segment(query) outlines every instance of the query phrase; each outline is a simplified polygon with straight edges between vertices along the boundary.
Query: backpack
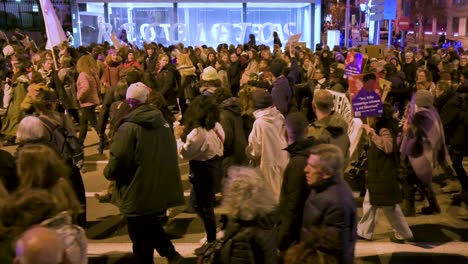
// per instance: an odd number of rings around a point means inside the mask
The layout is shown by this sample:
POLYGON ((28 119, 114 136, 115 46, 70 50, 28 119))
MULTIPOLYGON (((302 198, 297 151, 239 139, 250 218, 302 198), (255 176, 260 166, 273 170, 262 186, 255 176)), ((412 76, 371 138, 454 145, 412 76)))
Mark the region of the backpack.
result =
POLYGON ((189 75, 187 76, 186 76, 183 84, 181 85, 185 95, 185 98, 190 101, 192 101, 196 96, 200 95, 199 88, 199 81, 196 75, 189 75))
MULTIPOLYGON (((83 165, 84 157, 83 147, 79 142, 77 138, 74 134, 70 134, 68 130, 63 126, 64 120, 63 120, 62 124, 54 124, 49 120, 40 116, 39 118, 49 132, 51 136, 51 143, 52 145, 65 161, 72 161, 75 166, 81 169, 83 165)), ((63 119, 65 117, 62 115, 63 119)))
POLYGON ((256 264, 254 251, 252 247, 251 242, 253 232, 253 228, 239 228, 237 232, 233 232, 229 235, 227 235, 221 239, 218 239, 212 242, 206 244, 201 248, 194 253, 198 256, 197 264, 230 264, 232 257, 232 253, 238 250, 247 251, 248 259, 239 260, 238 257, 236 263, 240 262, 247 264, 256 264))
POLYGON ((69 213, 64 211, 55 216, 51 218, 47 219, 40 223, 41 226, 54 230, 62 240, 65 252, 65 256, 68 261, 67 263, 75 263, 84 264, 88 263, 87 256, 88 243, 84 229, 79 226, 72 224, 72 218, 69 213))

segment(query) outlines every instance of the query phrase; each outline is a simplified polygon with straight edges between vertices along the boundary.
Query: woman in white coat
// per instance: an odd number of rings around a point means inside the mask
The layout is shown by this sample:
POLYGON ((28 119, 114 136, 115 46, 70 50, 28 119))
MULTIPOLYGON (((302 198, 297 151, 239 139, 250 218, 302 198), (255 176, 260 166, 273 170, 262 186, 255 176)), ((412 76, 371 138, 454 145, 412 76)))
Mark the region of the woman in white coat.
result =
POLYGON ((247 156, 257 165, 264 174, 266 182, 269 183, 278 202, 281 189, 283 173, 289 161, 289 154, 284 150, 288 145, 285 136, 285 125, 283 116, 272 104, 272 98, 271 94, 264 90, 256 90, 252 95, 255 109, 254 113, 255 119, 252 130, 249 136, 246 151, 247 156))

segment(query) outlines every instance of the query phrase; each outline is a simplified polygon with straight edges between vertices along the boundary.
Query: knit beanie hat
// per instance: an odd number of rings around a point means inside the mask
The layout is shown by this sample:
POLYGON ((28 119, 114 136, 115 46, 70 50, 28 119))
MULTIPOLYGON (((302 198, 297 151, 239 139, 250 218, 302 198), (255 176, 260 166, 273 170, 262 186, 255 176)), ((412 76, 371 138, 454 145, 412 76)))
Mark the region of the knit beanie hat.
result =
POLYGON ((206 68, 205 68, 202 73, 201 76, 201 80, 206 81, 220 80, 217 72, 216 69, 211 66, 210 66, 206 68))
POLYGON ((419 90, 416 92, 415 99, 415 104, 419 107, 429 107, 433 106, 434 100, 434 98, 430 91, 424 90, 419 90))
POLYGON ((141 82, 138 82, 133 84, 128 87, 126 95, 126 99, 134 99, 140 102, 140 103, 144 103, 147 101, 149 93, 149 89, 146 85, 141 82))
POLYGON ((267 108, 271 106, 272 106, 272 97, 270 93, 265 90, 261 89, 258 89, 252 93, 252 97, 253 103, 255 110, 267 108))

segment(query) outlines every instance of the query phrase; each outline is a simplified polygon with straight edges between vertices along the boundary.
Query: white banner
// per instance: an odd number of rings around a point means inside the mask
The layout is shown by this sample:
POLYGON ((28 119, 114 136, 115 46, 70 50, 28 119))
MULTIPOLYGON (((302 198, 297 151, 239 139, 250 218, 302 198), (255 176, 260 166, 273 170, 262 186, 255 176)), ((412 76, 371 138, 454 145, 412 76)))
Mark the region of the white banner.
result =
POLYGON ((48 41, 47 39, 46 49, 51 50, 53 47, 58 45, 64 41, 67 41, 67 38, 59 20, 55 12, 55 10, 50 0, 39 0, 40 3, 44 20, 45 27, 48 41))

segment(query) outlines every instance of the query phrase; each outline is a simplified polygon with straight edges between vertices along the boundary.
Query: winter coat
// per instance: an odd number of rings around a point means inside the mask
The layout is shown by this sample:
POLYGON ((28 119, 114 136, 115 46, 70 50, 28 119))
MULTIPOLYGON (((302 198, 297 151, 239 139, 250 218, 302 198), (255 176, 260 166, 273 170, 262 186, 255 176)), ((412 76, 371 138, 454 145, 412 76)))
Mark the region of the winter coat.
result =
POLYGON ((100 104, 99 93, 99 89, 100 85, 98 81, 97 77, 92 76, 84 72, 81 72, 78 77, 77 82, 77 98, 80 104, 80 107, 84 107, 95 106, 100 104))
POLYGON ((42 68, 41 68, 37 71, 42 75, 45 85, 47 86, 52 90, 54 91, 59 101, 63 104, 63 103, 66 99, 66 94, 63 86, 58 77, 58 72, 52 69, 48 71, 46 71, 42 68))
POLYGON ((276 221, 276 215, 272 213, 269 215, 261 216, 254 220, 250 221, 245 221, 233 219, 229 222, 225 231, 224 237, 232 237, 232 241, 230 254, 226 256, 221 256, 221 264, 233 264, 252 263, 252 256, 255 264, 266 264, 277 263, 277 248, 276 250, 277 236, 274 229, 276 221), (244 244, 248 240, 252 251, 251 253, 244 244))
POLYGON ((12 94, 7 110, 2 119, 3 125, 0 133, 10 137, 16 137, 16 133, 18 128, 18 126, 24 115, 21 109, 21 105, 27 93, 27 88, 29 84, 29 78, 25 75, 20 75, 12 85, 12 94))
POLYGON ((155 55, 154 53, 151 57, 147 56, 145 57, 144 64, 144 68, 145 72, 148 72, 154 74, 156 71, 156 67, 158 62, 156 53, 155 55))
POLYGON ((201 127, 194 128, 187 136, 187 137, 184 143, 181 139, 177 139, 177 149, 179 154, 181 158, 190 160, 194 160, 205 161, 209 160, 216 156, 222 157, 224 148, 223 145, 225 134, 221 124, 217 122, 215 125, 214 129, 207 130, 201 127))
POLYGON ((267 183, 271 185, 275 197, 279 199, 282 181, 282 176, 289 160, 288 154, 284 149, 288 146, 285 137, 285 127, 283 115, 274 107, 269 107, 254 111, 255 120, 253 127, 248 139, 248 145, 246 151, 247 155, 251 160, 258 161, 260 169, 264 175, 267 183))
POLYGON ((348 184, 338 175, 332 178, 318 182, 313 185, 310 193, 305 203, 301 230, 300 241, 305 243, 319 239, 328 238, 332 240, 320 244, 327 247, 327 251, 338 257, 339 263, 353 263, 354 259, 354 253, 357 236, 357 211, 356 206, 352 192, 348 184))
POLYGON ((307 185, 304 170, 307 164, 307 160, 309 156, 309 149, 319 143, 313 136, 293 143, 286 148, 290 156, 289 162, 284 172, 279 205, 280 221, 278 233, 278 249, 282 251, 286 250, 296 242, 299 241, 300 229, 302 221, 304 205, 310 191, 307 185))
POLYGON ((164 119, 160 111, 153 105, 144 104, 132 110, 125 118, 113 137, 114 142, 111 146, 109 162, 104 171, 105 178, 116 181, 113 199, 119 207, 122 214, 128 217, 156 214, 160 213, 169 208, 184 204, 183 192, 178 163, 176 144, 170 125, 164 119))
POLYGON ((19 184, 19 179, 17 176, 16 169, 16 165, 15 158, 8 152, 4 150, 0 149, 0 185, 6 189, 9 193, 11 193, 16 190, 19 184))
POLYGON ((101 79, 102 84, 104 84, 105 88, 108 89, 112 86, 116 85, 120 78, 120 71, 122 67, 122 59, 121 57, 117 57, 117 61, 112 61, 109 57, 107 58, 106 59, 106 63, 104 64, 103 73, 101 79))
POLYGON ((312 136, 325 143, 333 144, 339 147, 343 152, 345 159, 345 168, 347 163, 349 155, 349 150, 350 142, 348 134, 348 126, 345 120, 341 116, 338 112, 332 112, 330 115, 320 120, 313 122, 309 128, 309 136, 312 136))
POLYGON ((454 93, 445 93, 435 99, 434 105, 438 111, 444 128, 445 139, 447 145, 453 147, 457 149, 463 149, 467 142, 465 139, 465 131, 466 125, 461 119, 464 106, 463 105, 463 99, 459 97, 454 93))
POLYGON ((443 125, 437 112, 433 107, 427 108, 421 107, 414 115, 413 120, 408 130, 405 134, 400 148, 402 157, 404 159, 408 158, 411 165, 417 176, 426 186, 432 183, 433 170, 440 164, 443 168, 448 168, 450 160, 447 147, 445 143, 445 139, 443 125))
POLYGON ((45 85, 41 84, 30 84, 27 89, 27 93, 21 104, 21 110, 25 112, 29 112, 33 107, 33 102, 35 99, 39 91, 53 91, 52 89, 45 85))
POLYGON ((288 79, 284 76, 280 76, 273 84, 273 87, 271 92, 273 101, 273 105, 282 113, 284 117, 286 117, 288 113, 288 105, 292 98, 292 91, 289 85, 288 79))
POLYGON ((235 165, 239 166, 247 164, 247 158, 245 153, 245 149, 247 145, 247 139, 244 132, 243 122, 241 114, 239 99, 235 97, 224 100, 220 105, 220 122, 225 134, 224 144, 223 167, 223 171, 226 172, 229 167, 235 165))
POLYGON ((58 76, 60 83, 60 84, 63 88, 65 92, 65 96, 67 96, 60 101, 66 109, 78 109, 79 105, 78 104, 77 96, 76 79, 76 72, 74 69, 70 68, 63 68, 58 71, 58 76))
POLYGON ((401 192, 398 180, 398 157, 396 151, 397 146, 396 145, 395 136, 386 127, 379 130, 379 135, 371 137, 371 143, 367 155, 368 174, 366 180, 368 192, 369 190, 370 201, 371 205, 378 206, 393 206, 400 202, 401 202, 401 192))
POLYGON ((156 77, 157 84, 156 91, 160 92, 164 97, 166 101, 168 106, 176 106, 177 110, 177 98, 178 86, 180 79, 179 73, 175 67, 171 64, 168 64, 162 68, 156 77))
POLYGON ((240 61, 237 61, 232 63, 228 71, 228 75, 230 82, 231 87, 230 88, 233 95, 233 96, 237 96, 237 94, 239 90, 240 84, 240 80, 242 73, 240 61))

